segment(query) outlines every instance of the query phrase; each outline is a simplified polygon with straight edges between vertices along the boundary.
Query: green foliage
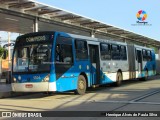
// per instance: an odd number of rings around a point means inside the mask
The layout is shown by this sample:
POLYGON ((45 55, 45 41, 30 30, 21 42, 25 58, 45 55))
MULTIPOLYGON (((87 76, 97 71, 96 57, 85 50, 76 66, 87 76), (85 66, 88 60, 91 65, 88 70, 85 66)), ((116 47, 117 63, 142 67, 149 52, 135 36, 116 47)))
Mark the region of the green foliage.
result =
POLYGON ((8 54, 8 50, 3 48, 3 47, 0 46, 0 56, 1 58, 5 50, 6 52, 7 50, 7 56, 8 54))
POLYGON ((152 46, 153 45, 148 45, 147 47, 151 48, 156 52, 154 53, 158 54, 158 47, 152 46))

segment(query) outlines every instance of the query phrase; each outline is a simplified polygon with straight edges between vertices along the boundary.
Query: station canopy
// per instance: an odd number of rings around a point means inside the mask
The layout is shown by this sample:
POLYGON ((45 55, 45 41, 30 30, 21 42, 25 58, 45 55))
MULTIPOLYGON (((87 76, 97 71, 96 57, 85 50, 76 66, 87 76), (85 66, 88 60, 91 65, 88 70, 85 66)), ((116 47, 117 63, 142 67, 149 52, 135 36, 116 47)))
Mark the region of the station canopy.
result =
POLYGON ((33 27, 27 25, 32 22, 30 19, 22 17, 10 16, 10 13, 18 14, 18 13, 26 15, 33 17, 44 18, 50 20, 61 22, 61 23, 75 26, 92 31, 94 32, 92 33, 103 33, 103 34, 115 36, 121 39, 125 40, 130 40, 134 42, 138 42, 143 44, 146 45, 160 46, 160 41, 129 31, 110 25, 103 23, 99 21, 88 18, 68 11, 51 6, 41 3, 38 2, 34 0, 0 0, 0 30, 9 31, 14 32, 25 33, 29 31, 32 31, 33 27), (5 15, 1 13, 1 11, 5 11, 3 10, 9 11, 5 15))

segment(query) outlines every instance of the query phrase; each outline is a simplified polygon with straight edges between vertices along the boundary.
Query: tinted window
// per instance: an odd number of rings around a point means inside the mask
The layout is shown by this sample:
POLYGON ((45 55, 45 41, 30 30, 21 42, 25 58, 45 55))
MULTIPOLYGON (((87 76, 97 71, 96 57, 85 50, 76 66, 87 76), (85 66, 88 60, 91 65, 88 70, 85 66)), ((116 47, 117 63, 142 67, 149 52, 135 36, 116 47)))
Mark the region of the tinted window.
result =
POLYGON ((119 46, 117 45, 112 45, 112 49, 111 53, 113 61, 114 60, 120 60, 120 53, 119 46))
POLYGON ((42 44, 38 44, 28 45, 16 48, 14 54, 13 67, 13 71, 16 72, 36 72, 40 71, 40 72, 44 71, 48 71, 50 70, 51 54, 52 45, 49 43, 44 43, 42 44))
POLYGON ((103 43, 100 45, 101 53, 101 59, 104 60, 110 60, 111 58, 110 45, 105 43, 103 43))
POLYGON ((152 60, 151 51, 149 50, 143 50, 143 61, 151 61, 152 60))
POLYGON ((147 55, 148 61, 151 61, 152 59, 151 51, 147 51, 147 55))
POLYGON ((137 62, 137 50, 135 48, 135 52, 136 60, 137 62))
POLYGON ((71 38, 63 37, 58 37, 57 40, 57 42, 55 50, 55 61, 59 63, 73 63, 73 59, 72 48, 72 39, 71 38))
POLYGON ((75 44, 76 54, 76 58, 77 60, 88 59, 88 55, 87 42, 83 40, 75 40, 75 44))
POLYGON ((120 46, 120 56, 121 60, 127 60, 127 59, 126 46, 120 46))
POLYGON ((146 54, 147 51, 146 50, 142 50, 143 60, 143 61, 147 61, 147 52, 146 54))
POLYGON ((143 57, 143 61, 147 61, 148 60, 147 51, 146 50, 142 50, 143 57))

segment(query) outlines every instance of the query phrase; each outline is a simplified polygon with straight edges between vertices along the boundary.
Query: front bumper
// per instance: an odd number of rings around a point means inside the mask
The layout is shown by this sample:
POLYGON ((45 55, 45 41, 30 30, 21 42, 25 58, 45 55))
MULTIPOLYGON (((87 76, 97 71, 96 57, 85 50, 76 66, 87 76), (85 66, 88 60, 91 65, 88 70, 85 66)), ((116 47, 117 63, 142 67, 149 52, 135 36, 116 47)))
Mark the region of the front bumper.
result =
POLYGON ((56 82, 41 82, 37 83, 12 83, 11 87, 12 85, 12 91, 15 92, 46 92, 50 91, 48 92, 52 91, 56 91, 56 82), (27 87, 28 86, 30 87, 27 87))

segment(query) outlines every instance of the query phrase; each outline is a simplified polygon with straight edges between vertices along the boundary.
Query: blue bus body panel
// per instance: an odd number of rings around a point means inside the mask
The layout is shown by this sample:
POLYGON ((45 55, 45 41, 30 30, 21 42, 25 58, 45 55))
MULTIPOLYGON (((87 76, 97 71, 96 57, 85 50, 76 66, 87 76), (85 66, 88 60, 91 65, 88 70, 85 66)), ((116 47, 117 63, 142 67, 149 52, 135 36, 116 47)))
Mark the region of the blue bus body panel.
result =
MULTIPOLYGON (((90 72, 90 66, 88 70, 87 67, 88 65, 89 67, 90 62, 88 61, 83 61, 79 62, 81 61, 78 62, 73 66, 65 73, 57 80, 56 79, 56 83, 57 91, 61 92, 65 91, 74 90, 77 88, 78 76, 81 74, 79 73, 85 72, 87 76, 88 80, 88 87, 89 87, 96 84, 96 80, 95 82, 96 79, 92 78, 97 76, 92 76, 92 74, 90 72)), ((101 71, 101 79, 100 84, 103 84, 112 83, 114 82, 110 79, 101 71)), ((92 67, 96 70, 93 66, 92 67)))
POLYGON ((25 73, 21 75, 13 75, 14 78, 16 78, 18 83, 22 83, 31 82, 38 82, 36 83, 41 82, 42 82, 42 81, 48 74, 49 73, 37 74, 25 74, 25 73), (21 78, 20 80, 18 79, 21 78))
POLYGON ((156 63, 155 58, 155 54, 152 50, 151 54, 152 58, 152 61, 147 61, 144 68, 143 67, 143 71, 142 74, 138 74, 138 77, 145 77, 145 72, 147 68, 148 70, 148 76, 152 76, 156 74, 154 71, 155 69, 156 71, 156 63))
MULTIPOLYGON (((100 70, 100 84, 114 83, 113 82, 113 81, 104 74, 106 73, 102 73, 104 72, 100 70)), ((96 83, 96 74, 92 74, 92 73, 96 73, 96 68, 95 67, 91 65, 92 69, 91 76, 91 85, 95 85, 96 83)))
POLYGON ((58 79, 57 78, 56 83, 57 91, 64 91, 73 90, 77 88, 77 86, 78 76, 81 74, 79 73, 85 72, 86 76, 87 74, 88 79, 88 83, 90 86, 90 72, 91 71, 87 70, 87 66, 89 66, 89 61, 84 61, 80 62, 80 60, 77 64, 76 62, 74 66, 73 66, 58 79))
POLYGON ((108 77, 101 71, 100 70, 101 74, 101 80, 100 84, 108 84, 113 83, 113 80, 112 80, 108 77))

